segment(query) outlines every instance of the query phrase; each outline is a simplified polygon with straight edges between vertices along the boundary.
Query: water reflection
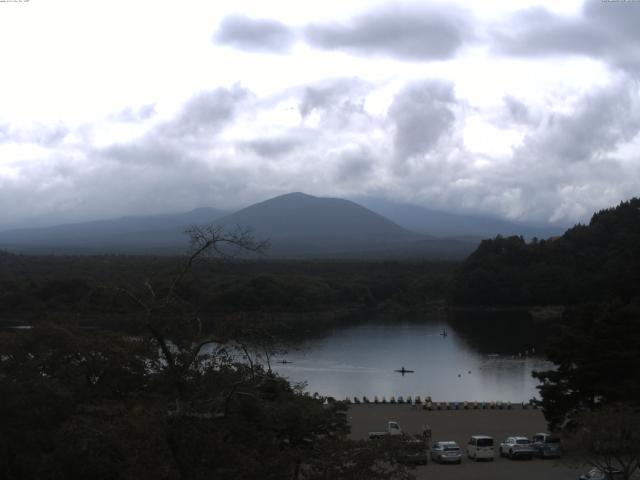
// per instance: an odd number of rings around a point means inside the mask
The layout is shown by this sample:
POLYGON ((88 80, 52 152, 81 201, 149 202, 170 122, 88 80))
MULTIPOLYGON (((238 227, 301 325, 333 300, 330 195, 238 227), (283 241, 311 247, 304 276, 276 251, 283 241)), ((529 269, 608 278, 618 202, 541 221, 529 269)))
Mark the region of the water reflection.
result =
POLYGON ((437 318, 432 321, 370 324, 334 329, 324 338, 309 340, 287 354, 286 359, 292 363, 274 365, 275 370, 295 382, 306 382, 308 391, 341 398, 365 395, 369 398, 387 396, 431 396, 434 401, 488 401, 495 400, 517 402, 525 401, 537 395, 536 382, 531 376, 531 370, 549 368, 550 364, 537 355, 523 355, 524 350, 540 350, 541 337, 532 335, 530 319, 512 317, 510 329, 505 329, 502 320, 481 319, 480 323, 474 325, 464 315, 446 320, 437 318), (402 374, 394 371, 402 367, 416 372, 402 374), (445 337, 441 335, 444 327, 448 333, 445 337))
POLYGON ((548 324, 533 320, 527 311, 519 310, 502 311, 498 310, 455 310, 448 313, 447 321, 453 327, 461 339, 468 343, 469 347, 481 353, 489 354, 493 353, 510 356, 521 356, 527 353, 541 352, 541 348, 548 333, 548 324))

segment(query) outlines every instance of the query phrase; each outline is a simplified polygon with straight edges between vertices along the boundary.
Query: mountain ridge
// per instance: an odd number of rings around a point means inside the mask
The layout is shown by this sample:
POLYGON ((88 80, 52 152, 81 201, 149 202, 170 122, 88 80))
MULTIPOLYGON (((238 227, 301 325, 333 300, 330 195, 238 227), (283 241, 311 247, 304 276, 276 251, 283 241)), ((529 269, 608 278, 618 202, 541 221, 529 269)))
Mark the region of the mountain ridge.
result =
MULTIPOLYGON (((259 202, 233 212, 207 207, 198 208, 183 213, 156 215, 126 216, 114 219, 72 223, 46 227, 24 228, 0 232, 0 248, 16 251, 46 253, 114 253, 175 254, 185 251, 188 242, 183 230, 194 224, 216 223, 231 229, 239 226, 251 228, 256 239, 269 239, 272 245, 266 256, 277 258, 422 258, 460 259, 471 253, 483 237, 472 230, 455 229, 450 232, 456 234, 442 238, 423 229, 417 232, 408 227, 401 214, 390 217, 349 199, 313 196, 300 192, 292 192, 259 202)), ((420 220, 418 213, 429 210, 410 205, 416 222, 420 220)), ((441 218, 458 220, 465 217, 441 213, 441 218)), ((433 222, 433 216, 423 226, 433 222)), ((403 209, 408 205, 397 204, 403 209)), ((378 201, 378 205, 384 205, 384 201, 378 201)), ((437 234, 443 231, 434 228, 437 234)))
POLYGON ((23 228, 0 231, 0 246, 31 245, 43 245, 48 242, 61 246, 73 246, 85 242, 100 241, 108 244, 127 243, 143 243, 154 237, 147 232, 166 232, 174 240, 178 238, 184 240, 183 230, 194 223, 207 223, 227 214, 229 212, 209 207, 201 207, 182 213, 133 216, 126 216, 110 219, 68 223, 52 226, 23 228), (42 241, 42 236, 47 236, 47 241, 42 241), (141 235, 143 238, 135 239, 141 235))
POLYGON ((420 233, 425 233, 437 237, 472 237, 477 239, 494 237, 498 235, 506 236, 521 235, 527 238, 546 238, 557 235, 561 235, 571 225, 547 225, 530 222, 513 221, 494 217, 456 213, 427 208, 417 205, 371 197, 353 197, 354 201, 388 218, 407 229, 420 233))

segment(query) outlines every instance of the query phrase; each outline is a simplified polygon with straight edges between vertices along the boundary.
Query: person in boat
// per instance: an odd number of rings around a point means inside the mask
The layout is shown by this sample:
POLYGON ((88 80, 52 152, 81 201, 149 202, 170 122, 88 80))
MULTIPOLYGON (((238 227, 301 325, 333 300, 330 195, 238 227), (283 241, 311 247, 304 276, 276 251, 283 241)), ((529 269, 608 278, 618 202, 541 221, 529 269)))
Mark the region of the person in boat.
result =
POLYGON ((401 369, 395 370, 395 372, 401 373, 403 376, 406 373, 414 373, 414 371, 412 370, 405 369, 404 365, 401 369))

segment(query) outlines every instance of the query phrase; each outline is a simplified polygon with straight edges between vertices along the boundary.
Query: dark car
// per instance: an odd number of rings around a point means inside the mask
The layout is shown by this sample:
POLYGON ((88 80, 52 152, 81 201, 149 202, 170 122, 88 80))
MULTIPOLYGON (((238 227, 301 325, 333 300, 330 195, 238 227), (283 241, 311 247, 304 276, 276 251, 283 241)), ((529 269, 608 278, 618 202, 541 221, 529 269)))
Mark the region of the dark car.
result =
POLYGON ((425 442, 420 440, 411 438, 411 439, 403 439, 398 459, 399 462, 408 465, 426 465, 428 460, 427 449, 425 442))
POLYGON ((543 458, 559 458, 561 455, 560 439, 556 436, 546 433, 538 433, 532 436, 532 445, 536 456, 543 458))

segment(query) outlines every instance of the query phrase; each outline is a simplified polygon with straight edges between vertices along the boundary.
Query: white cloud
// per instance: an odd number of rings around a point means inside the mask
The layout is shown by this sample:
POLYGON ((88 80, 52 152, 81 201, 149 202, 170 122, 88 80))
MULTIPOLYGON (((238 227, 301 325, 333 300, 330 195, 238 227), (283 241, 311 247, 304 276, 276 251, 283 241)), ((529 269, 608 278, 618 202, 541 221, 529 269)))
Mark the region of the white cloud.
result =
POLYGON ((235 207, 293 190, 322 195, 383 195, 436 208, 539 220, 575 221, 634 194, 640 181, 637 61, 640 55, 634 5, 617 6, 592 0, 559 2, 457 1, 454 6, 430 2, 343 1, 292 4, 283 0, 268 2, 110 2, 102 3, 62 0, 3 6, 0 18, 0 53, 5 73, 0 93, 0 228, 34 218, 73 219, 191 209, 198 206, 235 207))

